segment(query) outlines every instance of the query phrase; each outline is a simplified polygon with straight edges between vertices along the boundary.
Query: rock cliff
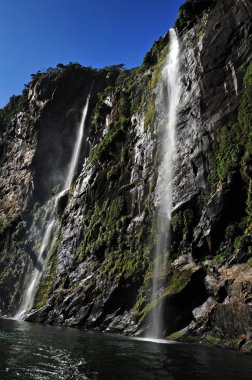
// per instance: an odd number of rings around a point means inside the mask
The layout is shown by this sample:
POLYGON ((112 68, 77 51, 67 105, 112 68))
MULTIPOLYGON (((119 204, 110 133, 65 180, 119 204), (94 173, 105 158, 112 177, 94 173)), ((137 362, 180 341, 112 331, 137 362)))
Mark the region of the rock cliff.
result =
POLYGON ((174 337, 199 336, 211 341, 230 340, 235 345, 250 339, 251 323, 252 246, 252 205, 251 200, 252 166, 251 156, 252 150, 251 130, 252 116, 252 6, 250 0, 188 0, 181 8, 176 26, 179 34, 181 55, 181 93, 177 130, 177 153, 174 163, 174 204, 172 220, 172 238, 166 272, 160 274, 161 296, 157 302, 151 302, 152 266, 156 235, 156 214, 155 189, 160 159, 160 147, 162 132, 158 119, 156 96, 159 86, 160 72, 169 48, 169 34, 156 41, 140 67, 125 71, 121 65, 101 69, 83 68, 77 64, 61 65, 35 75, 20 97, 13 97, 0 114, 1 141, 0 194, 0 306, 2 314, 13 315, 18 308, 32 269, 37 263, 37 254, 50 212, 51 202, 64 180, 81 115, 81 110, 90 90, 91 96, 80 163, 73 186, 60 198, 57 221, 58 228, 47 253, 49 260, 37 293, 34 308, 27 318, 31 321, 99 329, 129 334, 142 333, 148 328, 150 311, 161 303, 164 307, 165 335, 174 337))

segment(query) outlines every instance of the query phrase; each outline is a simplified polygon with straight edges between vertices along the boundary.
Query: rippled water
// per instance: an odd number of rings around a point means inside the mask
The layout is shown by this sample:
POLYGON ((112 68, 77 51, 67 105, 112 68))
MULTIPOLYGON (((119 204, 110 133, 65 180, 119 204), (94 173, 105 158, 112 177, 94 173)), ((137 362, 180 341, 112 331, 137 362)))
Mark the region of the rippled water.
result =
POLYGON ((243 354, 239 352, 205 348, 200 346, 181 344, 165 344, 145 341, 120 336, 83 331, 76 329, 53 327, 19 321, 7 320, 0 320, 0 379, 8 379, 12 380, 19 379, 27 380, 31 379, 42 380, 48 379, 67 380, 91 379, 114 380, 139 380, 143 379, 172 380, 193 380, 197 379, 204 380, 241 380, 252 379, 252 363, 251 356, 243 354))

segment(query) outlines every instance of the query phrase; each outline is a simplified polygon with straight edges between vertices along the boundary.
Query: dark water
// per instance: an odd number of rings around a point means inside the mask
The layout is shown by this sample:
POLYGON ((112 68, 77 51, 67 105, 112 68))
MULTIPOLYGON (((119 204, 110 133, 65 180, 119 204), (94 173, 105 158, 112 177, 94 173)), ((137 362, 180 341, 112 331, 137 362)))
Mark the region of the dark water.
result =
POLYGON ((122 380, 146 379, 169 380, 193 380, 198 379, 202 380, 215 379, 227 380, 252 379, 252 357, 239 352, 211 349, 199 346, 180 344, 160 344, 136 340, 119 336, 89 332, 85 332, 76 329, 52 327, 9 320, 0 320, 0 379, 20 380, 39 379, 76 380, 83 379, 122 380))

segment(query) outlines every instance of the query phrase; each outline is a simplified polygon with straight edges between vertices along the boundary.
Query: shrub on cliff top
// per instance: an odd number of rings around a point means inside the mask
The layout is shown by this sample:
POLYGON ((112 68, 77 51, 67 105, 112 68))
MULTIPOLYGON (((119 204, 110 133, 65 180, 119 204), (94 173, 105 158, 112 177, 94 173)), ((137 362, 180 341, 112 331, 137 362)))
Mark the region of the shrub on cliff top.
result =
POLYGON ((1 132, 3 133, 11 123, 12 119, 16 116, 14 115, 18 114, 19 112, 23 112, 27 110, 28 106, 28 100, 27 98, 28 92, 27 85, 23 91, 22 95, 16 96, 11 96, 8 103, 7 104, 3 109, 0 109, 0 124, 1 132))
POLYGON ((157 64, 161 53, 169 41, 169 33, 168 33, 163 37, 161 37, 156 41, 154 43, 150 50, 150 51, 147 52, 143 60, 142 67, 145 69, 147 69, 157 64))
POLYGON ((175 26, 179 32, 180 31, 185 28, 190 27, 192 27, 195 23, 201 16, 207 9, 215 4, 216 0, 187 0, 179 9, 179 17, 176 22, 175 26))

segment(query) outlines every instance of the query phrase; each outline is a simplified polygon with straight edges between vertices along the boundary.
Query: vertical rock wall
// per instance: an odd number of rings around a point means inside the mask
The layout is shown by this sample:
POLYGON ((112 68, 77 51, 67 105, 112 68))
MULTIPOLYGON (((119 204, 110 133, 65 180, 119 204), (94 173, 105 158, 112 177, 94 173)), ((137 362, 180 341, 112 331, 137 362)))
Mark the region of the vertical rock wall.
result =
POLYGON ((164 302, 166 334, 188 327, 188 333, 201 335, 209 332, 235 338, 250 329, 251 321, 247 318, 251 292, 249 288, 251 269, 247 263, 251 254, 251 237, 248 232, 248 215, 247 196, 249 189, 248 170, 244 168, 242 157, 248 148, 242 143, 229 167, 219 168, 226 140, 236 125, 241 126, 238 115, 245 92, 243 79, 252 58, 251 20, 252 8, 249 0, 208 1, 187 19, 180 16, 179 28, 181 57, 181 96, 177 129, 177 155, 174 162, 174 208, 172 220, 172 242, 167 270, 160 274, 160 283, 165 283, 159 300, 150 303, 152 276, 152 257, 156 236, 156 213, 154 195, 160 156, 159 149, 162 136, 155 107, 155 96, 161 67, 168 50, 168 35, 155 42, 151 51, 147 54, 141 67, 124 71, 119 66, 102 70, 85 69, 77 65, 52 70, 35 78, 30 86, 26 107, 21 113, 14 113, 13 119, 6 124, 6 117, 1 119, 2 139, 1 194, 0 215, 2 223, 0 265, 2 269, 0 280, 1 306, 3 313, 12 313, 20 301, 22 285, 29 280, 29 272, 36 263, 36 251, 40 243, 41 233, 47 220, 47 206, 52 193, 63 180, 82 106, 93 82, 86 137, 75 183, 68 193, 61 199, 58 214, 58 233, 51 246, 48 267, 42 278, 33 311, 27 320, 72 326, 76 325, 131 334, 147 327, 149 311, 164 302), (243 321, 234 329, 230 328, 228 313, 229 308, 234 321, 242 308, 243 321), (223 315, 227 323, 220 323, 223 315), (17 264, 12 272, 13 260, 17 264), (243 297, 238 294, 244 289, 243 297), (237 243, 240 238, 243 245, 237 243))

